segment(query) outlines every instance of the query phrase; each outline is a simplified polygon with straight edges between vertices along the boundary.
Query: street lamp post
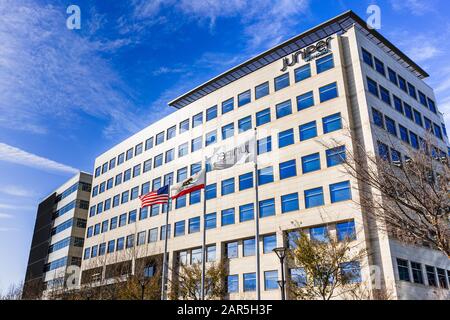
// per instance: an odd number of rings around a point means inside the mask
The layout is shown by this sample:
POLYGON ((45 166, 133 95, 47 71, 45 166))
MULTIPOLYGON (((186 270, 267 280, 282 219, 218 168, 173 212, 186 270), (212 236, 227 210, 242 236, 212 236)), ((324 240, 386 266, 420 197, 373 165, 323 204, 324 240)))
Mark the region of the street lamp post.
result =
POLYGON ((284 266, 284 262, 286 255, 286 248, 284 247, 274 248, 273 250, 279 258, 281 266, 281 281, 277 281, 281 289, 281 299, 284 300, 285 300, 285 283, 284 266))

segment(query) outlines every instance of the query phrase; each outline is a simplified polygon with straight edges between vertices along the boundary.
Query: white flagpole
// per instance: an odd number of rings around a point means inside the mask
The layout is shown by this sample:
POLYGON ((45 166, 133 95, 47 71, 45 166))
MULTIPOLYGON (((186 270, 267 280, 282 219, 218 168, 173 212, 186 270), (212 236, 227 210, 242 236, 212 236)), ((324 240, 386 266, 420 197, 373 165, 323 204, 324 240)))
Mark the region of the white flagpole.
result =
POLYGON ((257 151, 257 129, 255 126, 254 131, 255 140, 254 143, 254 172, 255 194, 255 198, 256 202, 255 207, 256 207, 255 214, 255 235, 256 257, 256 282, 257 300, 261 299, 260 271, 260 249, 259 238, 260 240, 259 231, 259 204, 258 183, 259 185, 258 176, 257 151))
POLYGON ((205 172, 204 183, 205 186, 203 192, 203 218, 202 220, 203 224, 202 245, 202 265, 201 286, 201 300, 205 300, 205 289, 206 257, 205 251, 206 249, 206 224, 205 220, 206 212, 206 193, 207 177, 206 162, 206 158, 205 161, 204 168, 205 172))
POLYGON ((167 209, 165 227, 165 238, 164 245, 163 264, 162 277, 161 296, 161 300, 166 300, 167 298, 167 291, 166 289, 167 279, 168 264, 167 266, 168 246, 168 233, 169 217, 169 213, 171 209, 172 205, 170 195, 170 183, 169 185, 169 197, 167 205, 167 209))

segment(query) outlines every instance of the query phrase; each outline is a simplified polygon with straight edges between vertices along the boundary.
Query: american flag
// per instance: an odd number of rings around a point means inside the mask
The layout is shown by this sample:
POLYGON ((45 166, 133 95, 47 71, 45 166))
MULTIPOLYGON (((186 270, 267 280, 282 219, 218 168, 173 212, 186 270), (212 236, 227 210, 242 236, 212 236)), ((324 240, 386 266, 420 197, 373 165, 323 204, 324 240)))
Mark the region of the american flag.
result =
POLYGON ((168 203, 169 195, 169 186, 167 185, 162 187, 155 191, 150 192, 145 195, 139 197, 141 201, 141 208, 142 208, 158 204, 166 204, 168 203))

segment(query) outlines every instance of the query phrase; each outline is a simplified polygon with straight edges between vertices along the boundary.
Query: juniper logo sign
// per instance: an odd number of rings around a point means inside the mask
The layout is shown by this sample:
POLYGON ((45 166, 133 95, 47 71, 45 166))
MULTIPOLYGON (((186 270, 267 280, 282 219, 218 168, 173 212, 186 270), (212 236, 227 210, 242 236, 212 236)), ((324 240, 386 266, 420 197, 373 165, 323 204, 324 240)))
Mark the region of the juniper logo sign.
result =
POLYGON ((313 45, 307 47, 292 54, 290 58, 288 57, 283 58, 283 66, 281 71, 286 71, 288 67, 293 66, 299 62, 299 56, 305 61, 310 61, 316 58, 328 53, 330 50, 330 42, 333 37, 329 37, 325 40, 322 40, 313 45))

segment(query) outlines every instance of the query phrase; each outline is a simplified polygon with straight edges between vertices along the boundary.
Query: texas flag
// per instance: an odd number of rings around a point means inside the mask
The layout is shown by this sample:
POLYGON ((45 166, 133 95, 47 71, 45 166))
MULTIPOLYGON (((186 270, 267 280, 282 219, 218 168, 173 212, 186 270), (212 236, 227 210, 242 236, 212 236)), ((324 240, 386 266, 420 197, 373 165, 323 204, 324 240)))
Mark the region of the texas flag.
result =
POLYGON ((201 171, 181 182, 171 188, 172 199, 175 199, 184 195, 204 188, 205 186, 205 172, 206 171, 202 170, 201 171))

